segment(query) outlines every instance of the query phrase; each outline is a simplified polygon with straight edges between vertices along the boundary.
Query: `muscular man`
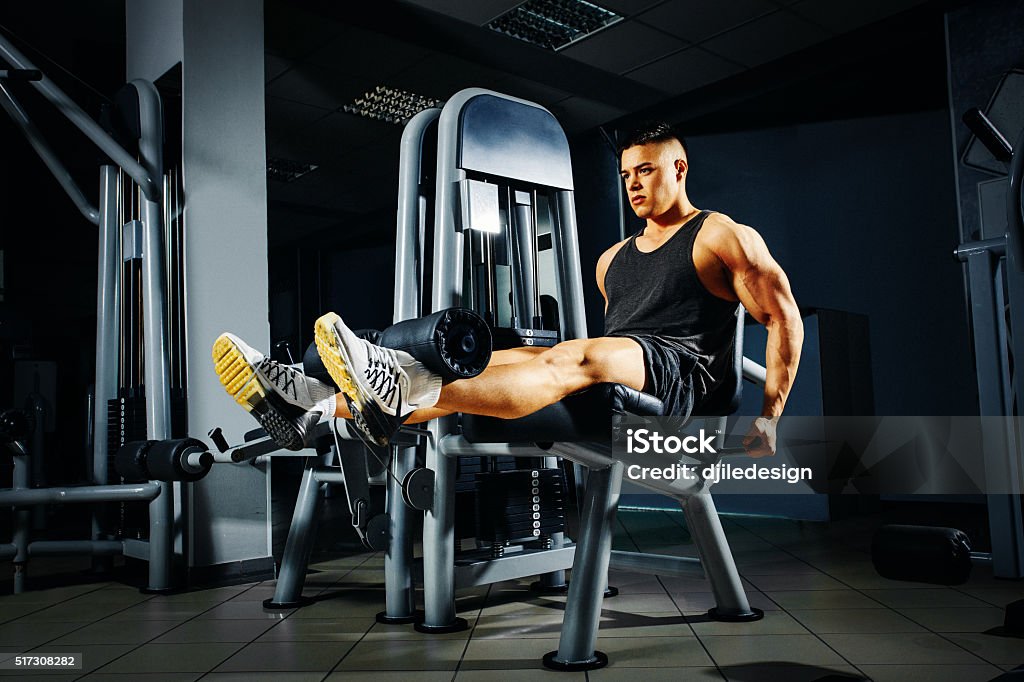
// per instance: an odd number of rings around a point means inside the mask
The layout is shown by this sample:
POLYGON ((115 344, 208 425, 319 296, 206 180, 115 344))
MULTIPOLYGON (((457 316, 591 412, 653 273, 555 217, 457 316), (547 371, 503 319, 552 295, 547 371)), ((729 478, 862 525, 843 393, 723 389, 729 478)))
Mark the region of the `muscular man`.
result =
POLYGON ((401 421, 415 423, 458 412, 512 419, 526 415, 597 383, 619 383, 654 394, 664 402, 672 414, 687 415, 717 386, 727 366, 740 302, 768 331, 766 354, 767 377, 761 414, 743 441, 751 457, 775 453, 775 423, 782 412, 797 370, 803 335, 802 322, 786 276, 756 231, 721 214, 697 209, 687 196, 688 156, 684 140, 665 124, 651 124, 632 133, 619 148, 621 175, 631 207, 647 223, 641 231, 609 248, 597 262, 597 282, 606 303, 605 337, 564 341, 551 348, 527 347, 496 351, 480 376, 445 383, 406 353, 376 346, 355 336, 336 313, 328 313, 316 321, 316 343, 321 356, 343 399, 339 401, 328 386, 266 358, 230 334, 221 335, 214 347, 214 358, 221 381, 238 402, 253 413, 282 446, 300 449, 307 430, 324 416, 348 417, 373 441, 384 444, 401 421))

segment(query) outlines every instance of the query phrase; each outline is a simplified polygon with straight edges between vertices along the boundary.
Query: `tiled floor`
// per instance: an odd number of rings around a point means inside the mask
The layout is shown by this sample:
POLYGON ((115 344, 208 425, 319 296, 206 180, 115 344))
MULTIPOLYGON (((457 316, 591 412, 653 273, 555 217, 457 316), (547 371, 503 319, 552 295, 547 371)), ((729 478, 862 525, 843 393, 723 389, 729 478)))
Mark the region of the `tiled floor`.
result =
MULTIPOLYGON (((327 680, 534 681, 538 675, 567 680, 713 680, 802 682, 823 678, 892 681, 987 681, 1024 662, 1024 640, 998 634, 1006 602, 1024 597, 1024 583, 996 580, 984 569, 976 568, 969 584, 954 588, 888 581, 875 574, 866 549, 870 535, 866 525, 805 523, 733 516, 724 522, 752 604, 766 611, 764 620, 745 624, 710 622, 704 612, 715 603, 707 581, 613 572, 609 579, 621 594, 605 601, 598 646, 612 661, 607 668, 587 673, 555 673, 542 669, 540 656, 556 648, 565 598, 532 596, 524 579, 459 593, 458 613, 473 625, 469 631, 438 636, 421 635, 408 626, 377 625, 373 615, 384 607, 382 558, 378 553, 348 556, 315 563, 305 585, 313 605, 281 614, 263 611, 261 601, 273 593, 273 582, 226 587, 169 596, 148 596, 120 583, 75 584, 0 597, 0 661, 18 652, 81 652, 85 669, 75 674, 30 674, 0 669, 0 674, 35 680, 197 680, 254 682, 263 679, 303 682, 327 680)), ((616 549, 693 555, 693 550, 680 513, 620 512, 616 549)))

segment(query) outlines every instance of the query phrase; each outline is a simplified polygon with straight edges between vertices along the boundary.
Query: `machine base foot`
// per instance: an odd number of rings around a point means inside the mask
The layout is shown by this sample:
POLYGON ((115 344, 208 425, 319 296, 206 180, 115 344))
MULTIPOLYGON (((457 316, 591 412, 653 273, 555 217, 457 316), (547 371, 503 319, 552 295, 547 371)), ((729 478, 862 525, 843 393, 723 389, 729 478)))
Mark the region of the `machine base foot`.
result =
POLYGON ((286 602, 277 602, 272 598, 265 599, 262 603, 263 609, 271 611, 287 610, 304 607, 313 603, 313 599, 306 597, 300 597, 298 600, 286 602))
POLYGON ((707 616, 713 620, 724 622, 752 622, 760 620, 764 617, 764 612, 760 609, 751 607, 751 613, 747 614, 720 614, 717 607, 711 609, 707 612, 707 616))
POLYGON ((409 616, 388 616, 385 610, 376 614, 376 622, 378 623, 391 625, 412 624, 422 621, 423 615, 421 612, 417 612, 409 616))
POLYGON ((451 624, 445 625, 429 625, 418 621, 413 628, 417 631, 426 634, 443 634, 464 631, 470 627, 466 619, 457 617, 451 624))
POLYGON ((588 671, 602 668, 608 665, 608 656, 602 652, 595 650, 591 659, 585 661, 575 662, 563 662, 556 660, 558 650, 547 653, 543 657, 542 662, 545 667, 554 670, 568 672, 588 671))
POLYGON ((157 588, 143 587, 138 589, 141 594, 152 595, 169 595, 178 593, 184 591, 179 588, 157 588))

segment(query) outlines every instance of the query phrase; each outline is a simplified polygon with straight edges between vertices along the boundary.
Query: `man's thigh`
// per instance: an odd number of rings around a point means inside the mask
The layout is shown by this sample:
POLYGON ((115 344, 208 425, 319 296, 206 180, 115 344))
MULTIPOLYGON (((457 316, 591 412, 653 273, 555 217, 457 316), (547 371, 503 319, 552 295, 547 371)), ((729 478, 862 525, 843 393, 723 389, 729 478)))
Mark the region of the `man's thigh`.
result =
POLYGON ((556 348, 562 347, 581 358, 585 369, 594 381, 600 383, 620 383, 639 390, 643 389, 646 377, 644 354, 641 346, 636 340, 626 337, 596 337, 598 338, 572 340, 561 343, 556 348))

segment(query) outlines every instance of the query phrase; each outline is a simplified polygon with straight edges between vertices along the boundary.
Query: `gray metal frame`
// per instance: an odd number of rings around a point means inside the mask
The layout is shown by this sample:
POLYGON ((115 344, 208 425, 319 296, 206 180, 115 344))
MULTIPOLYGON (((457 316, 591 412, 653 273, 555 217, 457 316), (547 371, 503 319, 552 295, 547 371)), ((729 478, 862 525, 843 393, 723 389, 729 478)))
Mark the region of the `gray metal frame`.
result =
MULTIPOLYGON (((143 194, 143 262, 146 408, 148 438, 155 440, 170 439, 170 363, 168 352, 165 255, 164 251, 163 198, 160 180, 163 174, 163 123, 161 99, 152 83, 139 79, 131 82, 138 94, 141 131, 140 148, 141 162, 125 150, 43 73, 42 79, 29 82, 52 104, 137 183, 143 194)), ((105 482, 107 471, 105 400, 116 397, 118 314, 120 295, 118 287, 119 250, 116 171, 108 166, 101 167, 99 207, 92 206, 12 95, 0 83, 0 106, 9 114, 84 217, 99 227, 99 276, 96 311, 98 315, 92 475, 97 483, 105 482)), ((155 591, 170 590, 174 531, 173 483, 155 483, 160 494, 150 499, 149 589, 155 591)), ((77 489, 75 495, 52 500, 55 504, 83 496, 91 501, 126 500, 122 494, 103 485, 77 489)), ((16 69, 38 70, 7 38, 0 35, 0 56, 16 69)), ((101 541, 100 521, 94 516, 92 533, 93 543, 101 541)), ((69 554, 92 546, 73 541, 65 545, 69 554)), ((18 504, 27 504, 17 490, 12 493, 18 504)))
MULTIPOLYGON (((556 667, 597 664, 603 656, 594 647, 611 552, 611 536, 624 463, 612 458, 609 445, 557 443, 548 451, 505 444, 472 444, 456 434, 453 416, 430 422, 425 465, 435 473, 433 507, 425 512, 423 538, 424 622, 417 628, 432 633, 460 628, 454 597, 456 587, 574 567, 559 648, 545 659, 556 667), (507 454, 561 456, 589 468, 579 545, 535 553, 526 552, 485 563, 472 569, 454 567, 453 499, 456 455, 484 456, 507 454)), ((755 615, 748 602, 707 486, 700 482, 651 481, 647 486, 680 499, 700 555, 700 560, 665 557, 633 559, 626 553, 615 555, 618 564, 635 570, 643 563, 653 570, 690 575, 707 571, 716 599, 718 613, 726 617, 747 618, 755 615)), ((490 95, 534 107, 538 105, 480 89, 467 89, 455 95, 445 106, 439 118, 434 218, 434 242, 431 311, 436 311, 462 303, 463 234, 458 230, 460 184, 467 176, 457 165, 460 115, 464 106, 478 95, 490 95)), ((583 338, 586 328, 573 195, 571 189, 555 189, 555 225, 552 234, 558 273, 557 289, 563 338, 583 338)), ((408 261, 402 260, 415 250, 411 244, 413 220, 403 211, 412 206, 408 187, 400 199, 399 251, 399 278, 403 292, 412 292, 408 261)), ((421 153, 403 140, 403 178, 421 153)), ((745 363, 744 374, 763 380, 763 368, 745 363)), ((412 306, 400 307, 396 305, 406 316, 414 313, 412 306)), ((650 458, 645 456, 643 464, 651 466, 650 458)))

